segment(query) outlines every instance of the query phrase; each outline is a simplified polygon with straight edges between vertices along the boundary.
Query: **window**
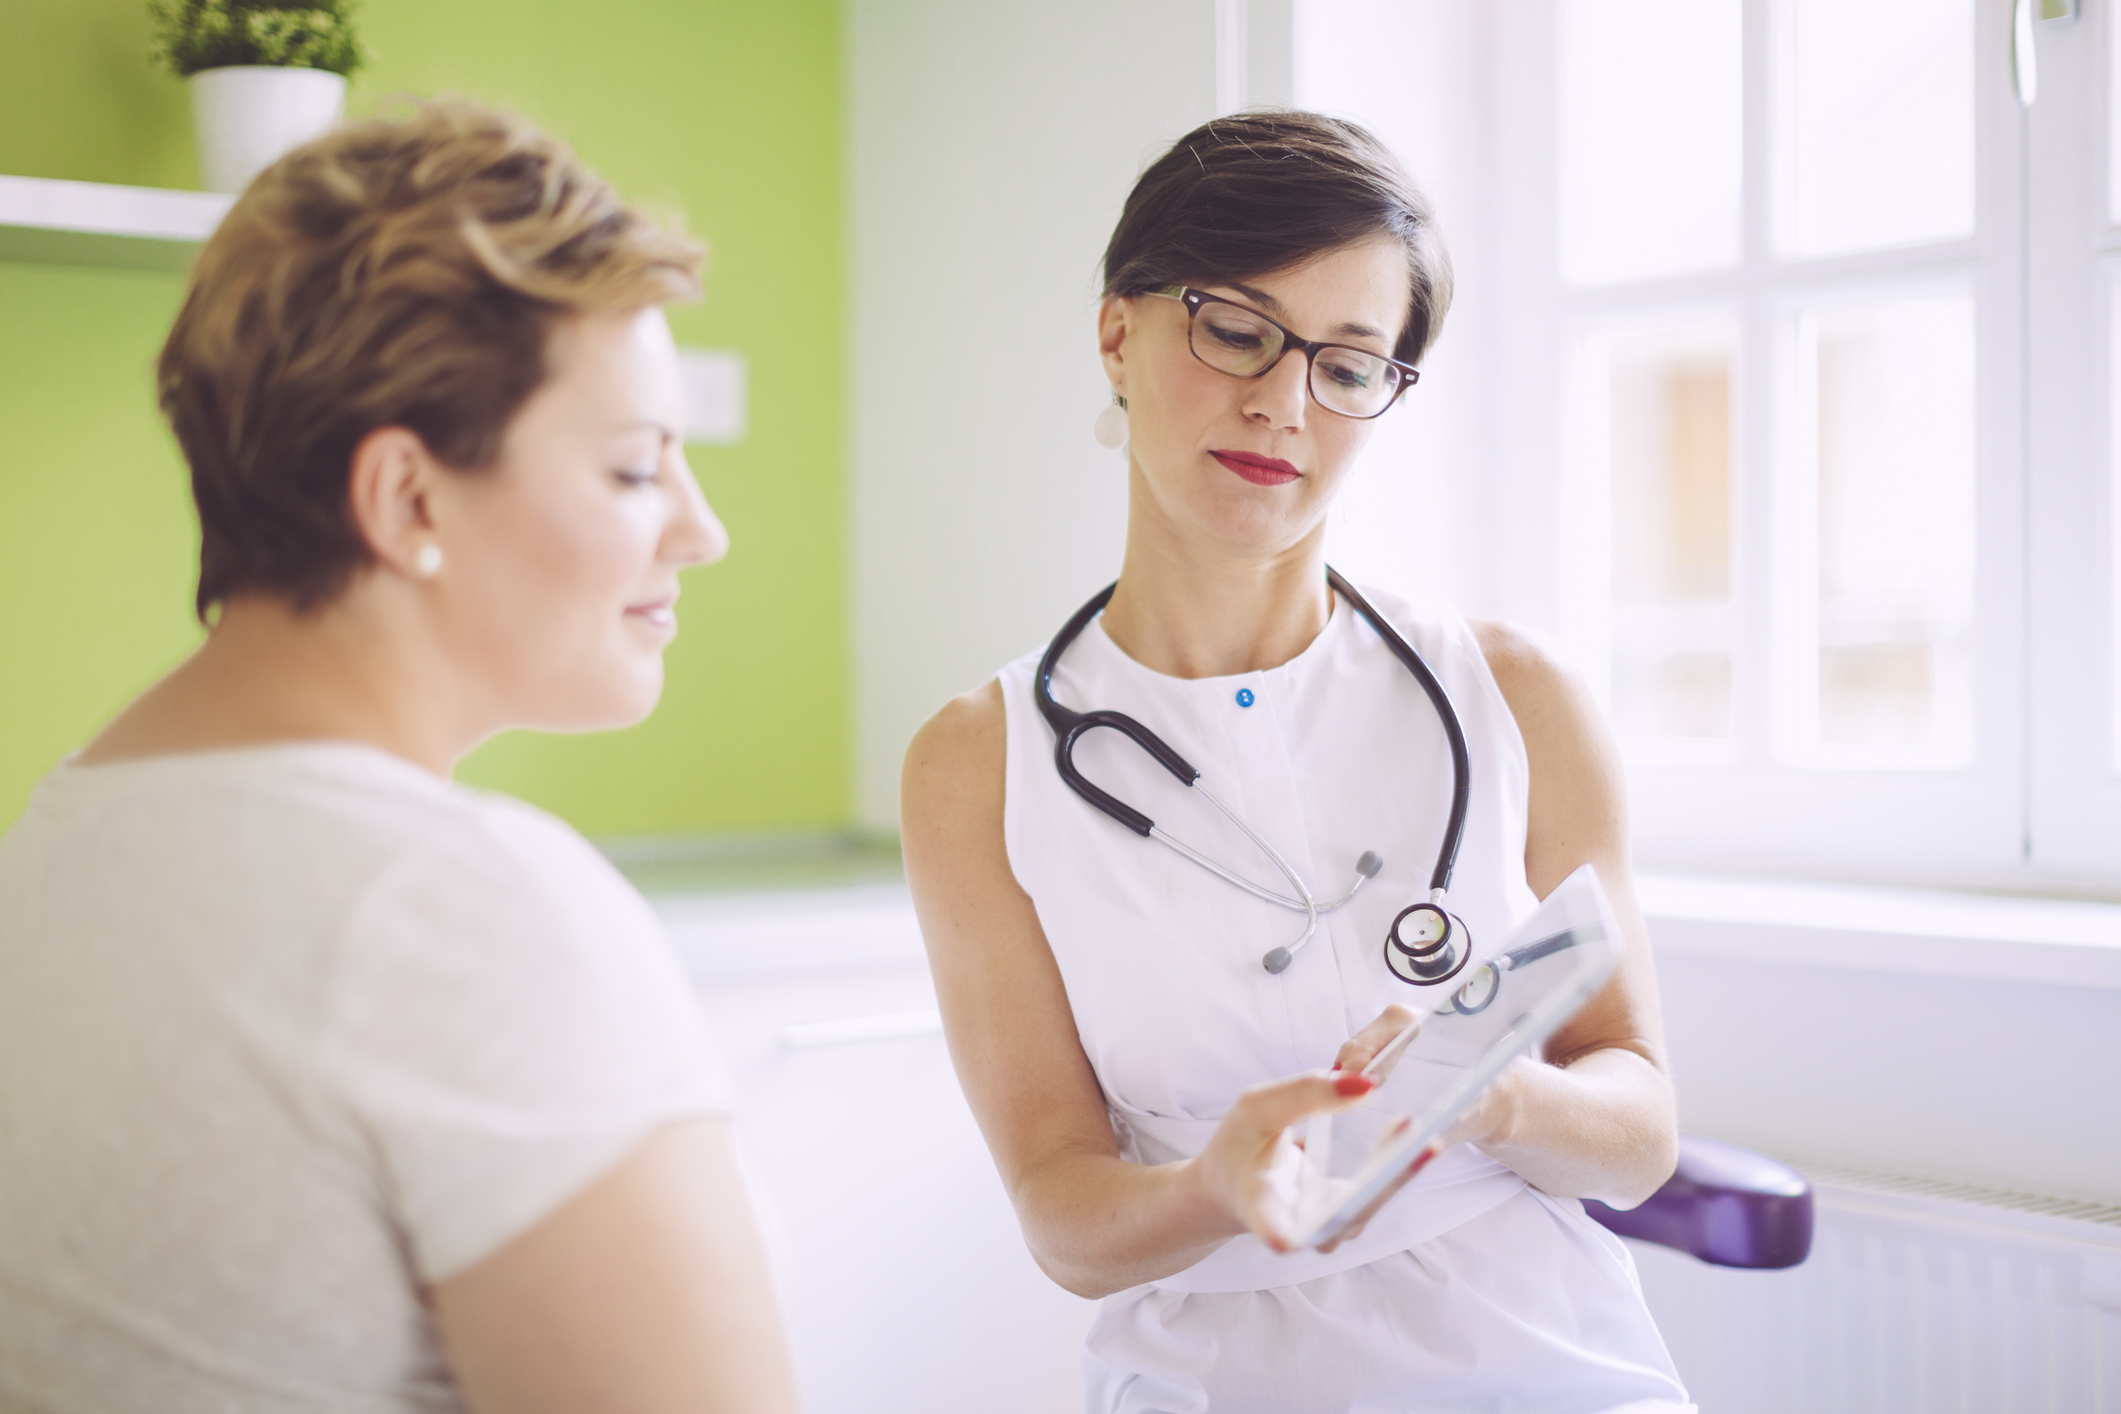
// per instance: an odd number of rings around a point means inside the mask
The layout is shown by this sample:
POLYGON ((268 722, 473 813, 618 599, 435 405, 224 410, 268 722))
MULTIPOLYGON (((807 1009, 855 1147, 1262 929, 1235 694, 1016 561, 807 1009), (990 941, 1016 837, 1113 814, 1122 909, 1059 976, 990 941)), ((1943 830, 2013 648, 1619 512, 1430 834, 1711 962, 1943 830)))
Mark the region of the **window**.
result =
MULTIPOLYGON (((1639 855, 1652 865, 2017 887, 2121 888, 2121 428, 2121 200, 2121 32, 2102 5, 2067 23, 2038 20, 2061 0, 2029 0, 2030 52, 2018 53, 2014 0, 1553 0, 1391 25, 1358 0, 1297 6, 1297 100, 1369 120, 1398 145, 1443 205, 1466 276, 1442 360, 1480 411, 1483 430, 1423 444, 1456 456, 1456 515, 1489 569, 1448 586, 1478 607, 1556 630, 1604 699, 1629 758, 1639 855), (1395 40, 1458 99, 1453 112, 1417 111, 1371 74, 1395 40)), ((1379 564, 1387 535, 1368 513, 1342 543, 1379 564)))
POLYGON ((1581 461, 1571 472, 1585 487, 1584 505, 1606 511, 1594 535, 1609 563, 1594 579, 1609 586, 1605 620, 1578 626, 1579 637, 1597 636, 1590 662, 1618 730, 1632 739, 1660 742, 1697 760, 1728 758, 1734 735, 1735 588, 1732 526, 1733 398, 1739 343, 1735 322, 1725 313, 1688 318, 1684 310, 1672 322, 1642 326, 1608 325, 1581 342, 1573 375, 1585 399, 1579 416, 1581 461))

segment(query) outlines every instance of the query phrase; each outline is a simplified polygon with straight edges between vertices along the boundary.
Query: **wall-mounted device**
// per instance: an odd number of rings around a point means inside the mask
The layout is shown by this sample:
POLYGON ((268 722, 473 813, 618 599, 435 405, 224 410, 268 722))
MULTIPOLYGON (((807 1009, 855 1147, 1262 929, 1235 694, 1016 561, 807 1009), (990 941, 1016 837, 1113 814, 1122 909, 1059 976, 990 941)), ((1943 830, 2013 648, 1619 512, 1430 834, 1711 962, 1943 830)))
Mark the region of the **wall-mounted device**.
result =
POLYGON ((685 442, 729 446, 742 441, 748 432, 748 374, 745 356, 734 351, 680 348, 678 357, 683 397, 685 442))

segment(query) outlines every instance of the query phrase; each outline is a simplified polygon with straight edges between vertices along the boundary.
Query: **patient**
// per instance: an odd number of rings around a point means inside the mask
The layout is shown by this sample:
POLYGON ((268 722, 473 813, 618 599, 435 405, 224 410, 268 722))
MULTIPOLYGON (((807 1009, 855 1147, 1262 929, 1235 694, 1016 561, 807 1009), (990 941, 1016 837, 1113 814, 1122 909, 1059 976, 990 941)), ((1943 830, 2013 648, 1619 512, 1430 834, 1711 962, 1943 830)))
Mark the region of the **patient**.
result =
POLYGON ((722 1080, 678 969, 645 902, 576 834, 535 810, 450 785, 452 763, 502 728, 590 731, 639 722, 657 703, 681 569, 719 558, 727 542, 682 456, 676 354, 660 306, 697 294, 698 247, 634 213, 564 148, 520 122, 462 102, 343 128, 276 163, 241 198, 205 249, 159 364, 160 399, 189 464, 202 532, 197 610, 212 626, 203 647, 45 780, 0 846, 0 1408, 49 1410, 787 1410, 796 1404, 786 1343, 732 1141, 722 1080))

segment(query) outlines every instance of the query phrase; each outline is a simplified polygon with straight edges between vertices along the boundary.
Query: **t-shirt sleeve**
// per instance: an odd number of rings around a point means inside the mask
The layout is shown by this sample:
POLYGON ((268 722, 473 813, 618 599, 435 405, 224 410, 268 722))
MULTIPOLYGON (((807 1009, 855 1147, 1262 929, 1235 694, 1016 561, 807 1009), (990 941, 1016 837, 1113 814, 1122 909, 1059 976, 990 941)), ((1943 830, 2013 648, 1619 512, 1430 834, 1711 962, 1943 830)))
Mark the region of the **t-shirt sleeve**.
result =
POLYGON ((383 876, 353 916, 331 997, 330 1070, 361 1138, 384 1204, 403 1232, 418 1278, 433 1283, 461 1272, 535 1224, 596 1180, 661 1125, 675 1118, 727 1109, 728 1088, 685 977, 652 909, 580 836, 532 812, 495 805, 383 876))

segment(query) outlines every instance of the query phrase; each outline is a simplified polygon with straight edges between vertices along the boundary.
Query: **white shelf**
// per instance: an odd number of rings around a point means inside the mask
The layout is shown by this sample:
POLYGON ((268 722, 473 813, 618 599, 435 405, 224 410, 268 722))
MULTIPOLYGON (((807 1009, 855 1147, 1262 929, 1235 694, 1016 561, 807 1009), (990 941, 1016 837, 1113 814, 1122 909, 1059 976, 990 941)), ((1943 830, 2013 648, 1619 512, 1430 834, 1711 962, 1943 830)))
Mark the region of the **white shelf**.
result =
POLYGON ((187 269, 201 242, 211 233, 234 200, 229 195, 0 175, 0 260, 173 271, 187 269))

